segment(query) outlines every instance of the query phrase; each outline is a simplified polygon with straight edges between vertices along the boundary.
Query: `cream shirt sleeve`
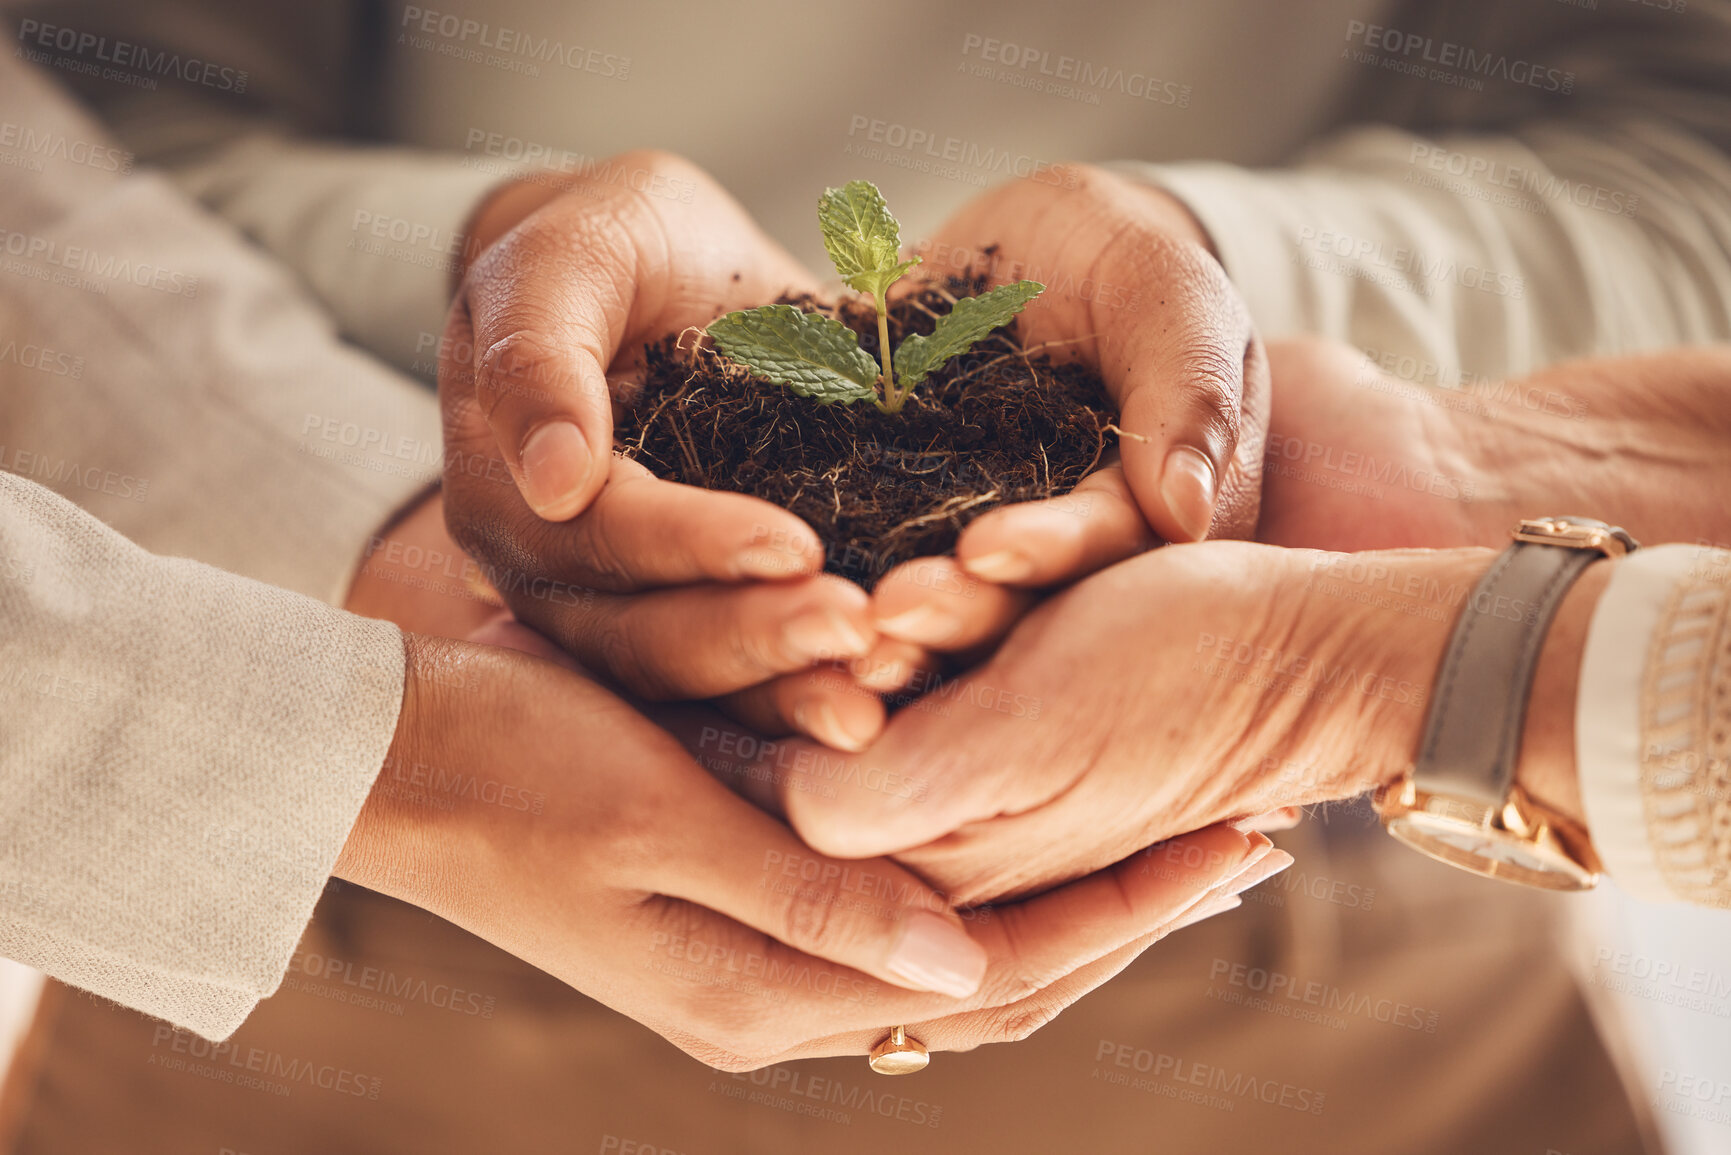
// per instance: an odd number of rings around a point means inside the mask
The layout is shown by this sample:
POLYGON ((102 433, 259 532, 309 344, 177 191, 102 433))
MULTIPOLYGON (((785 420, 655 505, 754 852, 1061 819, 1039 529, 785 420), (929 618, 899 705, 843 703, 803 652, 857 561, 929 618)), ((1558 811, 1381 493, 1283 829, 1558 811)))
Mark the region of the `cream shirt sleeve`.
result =
POLYGON ((340 603, 372 533, 440 476, 444 452, 436 402, 424 388, 343 341, 329 316, 291 273, 158 174, 133 166, 123 147, 43 74, 8 54, 0 54, 0 129, 30 143, 29 164, 9 166, 0 182, 0 468, 58 491, 152 552, 188 557, 327 601, 340 603))
POLYGON ((54 30, 68 27, 122 41, 171 46, 189 58, 224 62, 233 74, 214 86, 168 85, 147 90, 109 84, 79 83, 109 130, 139 165, 153 167, 267 253, 328 311, 342 336, 400 370, 433 380, 454 265, 465 253, 467 222, 487 192, 522 168, 501 158, 448 155, 373 144, 355 147, 313 142, 306 137, 369 136, 368 122, 388 98, 368 23, 384 6, 352 0, 298 0, 293 5, 255 0, 164 0, 145 6, 125 0, 55 0, 21 5, 16 40, 21 50, 52 50, 54 30))
POLYGON ((1265 337, 1305 332, 1345 339, 1373 353, 1407 357, 1400 372, 1420 383, 1452 386, 1481 377, 1502 379, 1564 358, 1726 338, 1731 332, 1731 6, 1720 0, 1661 6, 1600 3, 1593 11, 1512 0, 1497 4, 1406 5, 1389 15, 1390 27, 1343 22, 1340 69, 1359 80, 1340 120, 1360 124, 1328 135, 1284 168, 1255 170, 1210 163, 1118 164, 1119 170, 1170 190, 1198 216, 1265 337))
POLYGON ((404 655, 398 629, 193 562, 152 556, 41 486, 0 473, 0 863, 0 955, 212 1038, 226 1037, 278 983, 389 747, 403 695, 404 655))
POLYGON ((352 147, 304 142, 261 130, 167 168, 182 189, 228 221, 300 277, 336 319, 344 336, 393 366, 429 381, 436 376, 437 343, 450 302, 456 268, 477 254, 466 230, 471 217, 487 193, 521 166, 400 148, 352 147))
POLYGON ((1618 561, 1594 611, 1583 657, 1575 727, 1578 770, 1590 835, 1612 878, 1635 897, 1731 908, 1731 551, 1703 546, 1670 545, 1639 551, 1618 561))

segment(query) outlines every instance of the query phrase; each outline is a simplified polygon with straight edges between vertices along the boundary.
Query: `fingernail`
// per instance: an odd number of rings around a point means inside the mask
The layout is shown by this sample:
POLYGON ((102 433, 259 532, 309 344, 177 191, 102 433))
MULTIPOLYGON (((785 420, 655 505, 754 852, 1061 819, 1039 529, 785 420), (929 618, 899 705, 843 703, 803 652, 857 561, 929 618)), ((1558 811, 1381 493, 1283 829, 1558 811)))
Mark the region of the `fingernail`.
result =
POLYGON ((543 518, 556 519, 571 516, 564 508, 581 489, 591 472, 593 458, 580 430, 573 422, 559 420, 546 423, 534 430, 523 446, 520 457, 524 496, 533 509, 543 518))
POLYGON ((878 625, 881 631, 904 640, 920 644, 940 644, 949 640, 960 632, 962 624, 959 618, 928 605, 921 605, 888 618, 880 619, 878 625))
POLYGON ((970 996, 978 990, 987 968, 987 953, 960 928, 930 911, 915 911, 907 917, 901 938, 886 963, 889 972, 922 989, 961 999, 970 996))
POLYGON ((1247 849, 1244 856, 1230 874, 1223 876, 1215 886, 1223 886, 1241 877, 1263 859, 1273 849, 1273 843, 1266 835, 1255 831, 1240 831, 1247 841, 1247 849))
POLYGON ((865 689, 885 693, 901 690, 907 685, 913 674, 912 664, 899 658, 873 660, 868 670, 856 675, 856 682, 865 689))
POLYGON ((965 570, 989 581, 1006 583, 1026 580, 1034 572, 1034 564, 1031 559, 1014 549, 1004 549, 972 559, 961 559, 960 563, 965 570))
POLYGON ((853 733, 846 726, 830 702, 821 698, 815 702, 805 701, 797 703, 793 711, 795 725, 801 730, 832 748, 855 753, 861 752, 870 744, 871 736, 853 733))
POLYGON ((774 579, 801 575, 811 571, 813 557, 818 556, 816 543, 806 539, 793 539, 782 543, 749 547, 740 552, 735 559, 736 569, 740 577, 774 579))
POLYGON ((866 653, 874 642, 859 627, 833 608, 822 607, 807 611, 789 620, 783 627, 783 637, 790 656, 796 660, 821 660, 839 657, 853 657, 866 653))
POLYGON ((1188 446, 1180 446, 1171 451, 1165 461, 1160 483, 1162 496, 1170 512, 1190 541, 1200 541, 1206 537, 1213 515, 1217 482, 1212 464, 1202 453, 1188 446))
POLYGON ((1290 867, 1295 859, 1291 854, 1282 850, 1275 849, 1269 851, 1249 869, 1232 880, 1229 885, 1229 893, 1234 895, 1242 893, 1290 867))
POLYGON ((1243 900, 1235 895, 1226 895, 1216 897, 1203 902, 1184 914, 1166 930, 1167 935, 1213 916, 1242 906, 1243 900))

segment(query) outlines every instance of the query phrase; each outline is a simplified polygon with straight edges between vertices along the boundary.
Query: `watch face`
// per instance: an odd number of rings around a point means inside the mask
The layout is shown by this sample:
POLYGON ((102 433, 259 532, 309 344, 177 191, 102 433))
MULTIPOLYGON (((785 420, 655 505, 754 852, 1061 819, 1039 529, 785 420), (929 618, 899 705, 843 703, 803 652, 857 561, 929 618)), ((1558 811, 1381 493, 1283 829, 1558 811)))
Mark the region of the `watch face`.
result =
POLYGON ((1542 870, 1548 868, 1548 862, 1534 854, 1528 845, 1489 836, 1478 830, 1469 830, 1440 824, 1423 832, 1427 837, 1445 845, 1454 847, 1472 856, 1529 869, 1542 870))
POLYGON ((1412 847, 1451 864, 1479 874, 1548 889, 1569 890, 1584 889, 1593 885, 1597 875, 1555 850, 1517 838, 1505 831, 1474 825, 1422 811, 1413 811, 1389 820, 1389 832, 1412 847))

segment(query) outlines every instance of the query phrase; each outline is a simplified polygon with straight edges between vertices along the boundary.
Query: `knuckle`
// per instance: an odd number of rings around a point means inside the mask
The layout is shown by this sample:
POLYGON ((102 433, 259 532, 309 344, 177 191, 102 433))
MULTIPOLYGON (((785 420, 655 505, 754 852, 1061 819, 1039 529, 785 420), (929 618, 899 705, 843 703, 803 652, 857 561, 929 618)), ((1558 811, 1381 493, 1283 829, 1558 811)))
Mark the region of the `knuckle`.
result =
POLYGON ((1038 994, 1046 985, 1045 977, 1018 969, 998 980, 993 986, 993 1001, 1001 1004, 1017 1002, 1030 998, 1038 994))
POLYGON ((486 454, 497 444, 477 396, 477 379, 471 360, 449 367, 442 362, 439 375, 439 397, 440 413, 447 449, 459 455, 455 468, 447 461, 447 472, 462 478, 461 466, 468 456, 486 454))
POLYGON ((778 632, 769 630, 742 616, 732 616, 726 625, 723 638, 724 666, 733 681, 747 679, 756 680, 791 670, 799 664, 783 653, 784 644, 778 632))
POLYGON ((770 1064, 776 1056, 795 1044, 783 1040, 774 1026, 756 1021, 763 1018, 740 1009, 729 1012, 728 1022, 712 1025, 704 1034, 716 1054, 735 1065, 734 1070, 751 1070, 770 1064))
POLYGON ((540 357, 544 342, 532 333, 518 329, 494 340, 477 354, 474 390, 483 403, 484 412, 491 413, 501 398, 520 392, 520 382, 528 376, 531 367, 540 357))
POLYGON ((656 656, 657 646, 651 631, 632 624, 636 615, 628 609, 623 613, 591 619, 582 632, 579 653, 580 660, 593 661, 631 691, 650 700, 658 701, 678 697, 677 687, 661 668, 656 656))
POLYGON ((1209 442, 1227 449, 1238 441, 1242 422, 1241 395, 1241 363, 1229 357, 1215 346, 1194 351, 1183 363, 1188 370, 1186 376, 1191 385, 1188 400, 1191 420, 1209 442))
POLYGON ((568 524, 573 533, 569 552, 598 588, 611 591, 628 591, 636 586, 633 568, 621 550, 615 524, 619 520, 603 492, 603 496, 575 521, 568 524))
POLYGON ((700 995, 694 990, 681 998, 681 1022, 690 1035, 680 1040, 680 1046, 695 1058, 714 1068, 734 1073, 746 1072, 767 1065, 779 1051, 769 1049, 756 1031, 747 1025, 750 1017, 722 992, 705 991, 700 995))
POLYGON ((569 250, 569 223, 560 229, 540 214, 533 214, 492 244, 474 259, 469 268, 465 282, 484 295, 494 287, 507 291, 520 280, 543 272, 554 262, 565 258, 569 250))
POLYGON ((837 909, 841 893, 835 880, 818 880, 800 885, 790 897, 783 915, 783 941, 789 945, 809 953, 823 955, 833 950, 842 936, 843 928, 837 909))
POLYGON ((1060 1001, 1042 999, 1027 1004, 1003 1009, 995 1013, 990 1028, 990 1035, 993 1041, 1020 1043, 1054 1020, 1065 1007, 1060 1001))
POLYGON ((476 397, 488 419, 508 401, 516 414, 563 406, 579 396, 583 378, 569 353, 554 352, 596 342, 595 336, 580 322, 559 326, 565 335, 558 341, 535 329, 519 328, 490 344, 478 357, 474 376, 476 397))
POLYGON ((523 334, 559 334, 563 342, 547 345, 555 349, 575 342, 604 349, 614 321, 629 304, 628 288, 635 276, 636 248, 631 228, 617 204, 603 203, 595 206, 534 214, 478 257, 466 278, 464 299, 468 302, 480 349, 490 351, 500 340, 523 334))
POLYGON ((1004 910, 1002 923, 1004 938, 1010 956, 1008 965, 988 973, 987 981, 990 986, 989 1003, 1001 1013, 1038 995, 1062 974, 1032 965, 1020 945, 1020 920, 1014 910, 1004 910))

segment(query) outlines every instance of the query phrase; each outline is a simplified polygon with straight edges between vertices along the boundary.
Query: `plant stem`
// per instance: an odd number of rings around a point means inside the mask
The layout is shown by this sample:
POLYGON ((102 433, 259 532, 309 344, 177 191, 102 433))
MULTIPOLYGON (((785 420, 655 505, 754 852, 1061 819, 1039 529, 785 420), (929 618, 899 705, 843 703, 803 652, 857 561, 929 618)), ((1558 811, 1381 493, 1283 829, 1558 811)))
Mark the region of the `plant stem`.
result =
POLYGON ((880 357, 883 370, 882 378, 884 387, 883 399, 879 406, 882 411, 892 414, 899 412, 903 399, 898 393, 893 374, 886 305, 880 294, 874 294, 874 302, 877 310, 880 347, 880 357))

